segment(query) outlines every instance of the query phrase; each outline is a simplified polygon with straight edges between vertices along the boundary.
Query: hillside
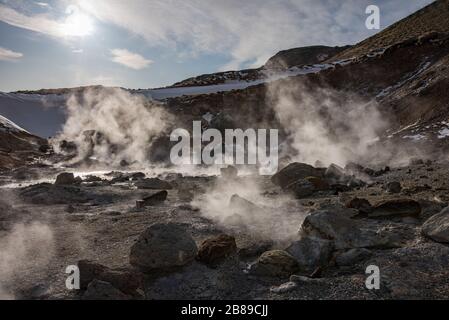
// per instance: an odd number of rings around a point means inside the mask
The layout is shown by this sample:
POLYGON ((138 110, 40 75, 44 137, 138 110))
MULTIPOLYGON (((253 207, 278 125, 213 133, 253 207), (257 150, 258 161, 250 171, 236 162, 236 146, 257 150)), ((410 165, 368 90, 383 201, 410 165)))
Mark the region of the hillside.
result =
POLYGON ((402 42, 408 39, 417 38, 431 32, 436 32, 449 33, 449 0, 437 0, 424 8, 394 24, 381 32, 338 54, 330 59, 345 59, 365 54, 375 48, 385 48, 396 43, 402 42))

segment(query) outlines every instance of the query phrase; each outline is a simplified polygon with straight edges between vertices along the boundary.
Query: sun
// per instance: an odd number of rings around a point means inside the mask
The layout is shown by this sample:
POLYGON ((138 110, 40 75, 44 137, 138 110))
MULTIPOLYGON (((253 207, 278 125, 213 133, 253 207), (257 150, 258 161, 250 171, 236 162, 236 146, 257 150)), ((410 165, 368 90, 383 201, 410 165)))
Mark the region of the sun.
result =
POLYGON ((82 13, 76 12, 78 11, 73 11, 66 19, 64 23, 62 24, 61 31, 64 36, 71 37, 82 37, 87 36, 93 33, 94 29, 93 23, 92 19, 88 16, 82 13))

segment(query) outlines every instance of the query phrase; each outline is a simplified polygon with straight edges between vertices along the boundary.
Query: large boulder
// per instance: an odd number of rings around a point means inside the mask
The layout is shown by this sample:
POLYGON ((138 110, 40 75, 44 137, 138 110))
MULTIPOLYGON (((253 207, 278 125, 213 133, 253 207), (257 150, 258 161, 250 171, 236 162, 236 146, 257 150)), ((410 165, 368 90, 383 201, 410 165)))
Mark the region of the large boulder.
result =
POLYGON ((323 170, 319 169, 307 164, 301 163, 291 163, 286 167, 281 170, 271 177, 271 180, 274 184, 279 186, 284 189, 288 186, 300 179, 304 179, 308 177, 323 177, 323 170))
POLYGON ((319 267, 325 267, 329 262, 333 250, 333 246, 332 242, 327 240, 318 238, 310 237, 303 237, 301 240, 293 242, 286 250, 288 253, 296 259, 301 269, 305 271, 312 271, 319 267))
POLYGON ((410 199, 395 199, 381 202, 375 205, 372 212, 369 215, 369 217, 376 218, 401 217, 409 216, 412 217, 419 218, 421 211, 421 205, 417 201, 410 199))
POLYGON ((288 277, 298 270, 299 266, 295 258, 285 251, 279 250, 271 250, 273 251, 268 251, 262 254, 257 261, 251 268, 251 273, 256 275, 274 277, 288 277))
POLYGON ((426 221, 425 222, 422 227, 422 234, 427 237, 435 241, 443 243, 449 243, 449 207, 447 207, 439 213, 433 216, 426 221))
POLYGON ((145 272, 157 270, 162 271, 166 271, 172 268, 181 267, 191 262, 195 257, 197 253, 197 246, 194 240, 182 225, 172 223, 157 223, 146 229, 139 237, 136 243, 132 246, 130 254, 130 264, 145 272))
POLYGON ((388 230, 380 230, 367 222, 365 223, 359 220, 353 220, 349 218, 349 211, 347 215, 338 211, 321 210, 313 213, 306 217, 301 227, 300 233, 305 236, 320 238, 333 241, 335 249, 368 248, 393 248, 398 247, 401 239, 395 236, 393 232, 388 232, 388 230))
POLYGON ((197 260, 211 267, 215 267, 229 256, 234 255, 237 251, 235 237, 224 234, 218 236, 207 239, 201 244, 198 251, 197 260))

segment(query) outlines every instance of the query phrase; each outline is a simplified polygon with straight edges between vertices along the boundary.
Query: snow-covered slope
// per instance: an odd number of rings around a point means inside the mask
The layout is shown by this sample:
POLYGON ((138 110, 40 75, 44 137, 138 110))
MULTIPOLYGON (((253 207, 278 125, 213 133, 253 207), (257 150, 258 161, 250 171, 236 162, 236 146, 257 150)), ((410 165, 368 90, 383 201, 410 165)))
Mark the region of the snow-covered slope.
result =
POLYGON ((17 125, 13 122, 6 118, 0 115, 0 131, 9 132, 21 132, 21 131, 25 132, 27 131, 17 125))
POLYGON ((44 95, 34 94, 12 93, 0 93, 0 115, 12 122, 19 128, 27 131, 33 134, 43 137, 47 137, 55 135, 61 128, 65 120, 64 110, 67 98, 65 95, 44 95))

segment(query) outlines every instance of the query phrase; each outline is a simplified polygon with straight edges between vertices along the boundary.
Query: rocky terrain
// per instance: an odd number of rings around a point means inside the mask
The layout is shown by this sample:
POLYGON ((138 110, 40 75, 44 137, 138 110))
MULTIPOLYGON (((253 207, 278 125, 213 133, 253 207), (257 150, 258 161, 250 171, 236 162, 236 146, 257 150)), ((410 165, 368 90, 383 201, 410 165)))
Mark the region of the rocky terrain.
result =
POLYGON ((167 88, 140 90, 94 87, 0 94, 0 129, 0 298, 39 299, 447 299, 449 295, 449 275, 446 267, 449 260, 449 149, 449 64, 449 2, 440 0, 373 37, 348 48, 313 47, 292 49, 278 53, 261 69, 225 72, 191 78, 167 88), (170 133, 174 128, 192 129, 192 121, 201 121, 202 129, 265 128, 279 129, 279 168, 273 176, 259 176, 253 166, 206 167, 174 166, 169 163, 170 133), (368 290, 365 284, 367 267, 373 265, 380 269, 380 290, 368 290), (81 274, 80 290, 68 290, 66 267, 77 265, 81 274), (48 140, 33 135, 21 127, 44 136, 54 136, 48 140))
MULTIPOLYGON (((414 159, 410 166, 372 169, 353 164, 343 168, 333 165, 327 168, 316 168, 302 163, 292 163, 271 177, 236 175, 237 170, 223 170, 220 176, 192 176, 166 173, 149 179, 145 173, 116 172, 93 175, 77 175, 61 173, 54 179, 39 183, 27 180, 18 186, 13 175, 3 174, 1 227, 2 247, 2 293, 18 298, 37 299, 361 299, 445 299, 449 296, 447 271, 449 234, 448 219, 448 164, 414 159), (70 291, 65 288, 65 268, 70 265, 78 265, 81 273, 81 290, 70 291), (365 286, 367 265, 379 266, 381 274, 381 290, 368 290, 365 286)), ((55 169, 39 168, 38 173, 51 175, 55 169)), ((29 166, 29 176, 35 170, 29 166)))

